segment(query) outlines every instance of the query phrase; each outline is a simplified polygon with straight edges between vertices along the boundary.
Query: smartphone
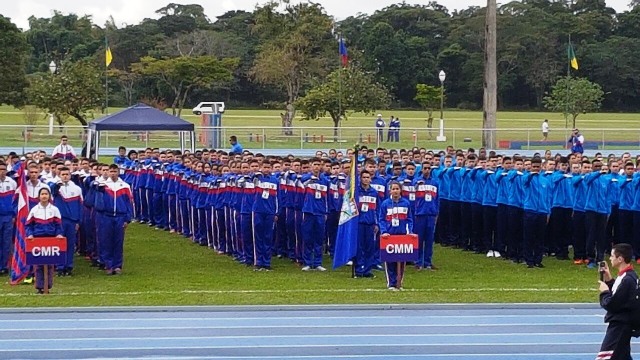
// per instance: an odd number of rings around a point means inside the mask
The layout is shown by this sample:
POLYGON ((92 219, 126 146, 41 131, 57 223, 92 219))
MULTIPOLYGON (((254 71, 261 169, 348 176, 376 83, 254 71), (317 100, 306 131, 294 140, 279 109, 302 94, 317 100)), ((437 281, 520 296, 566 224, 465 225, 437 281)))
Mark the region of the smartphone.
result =
POLYGON ((602 260, 599 264, 599 277, 600 281, 604 281, 604 276, 606 265, 607 264, 603 261, 602 260))

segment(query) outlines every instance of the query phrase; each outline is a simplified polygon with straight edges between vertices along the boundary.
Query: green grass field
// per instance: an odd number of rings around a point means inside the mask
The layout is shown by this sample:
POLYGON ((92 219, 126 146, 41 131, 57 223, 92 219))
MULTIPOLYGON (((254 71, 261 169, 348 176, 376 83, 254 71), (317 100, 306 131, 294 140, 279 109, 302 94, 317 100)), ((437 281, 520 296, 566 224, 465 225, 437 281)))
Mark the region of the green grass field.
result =
MULTIPOLYGON (((346 148, 357 142, 377 146, 372 116, 354 113, 341 126, 338 143, 333 142, 333 123, 329 118, 316 121, 303 121, 298 118, 294 122, 293 135, 284 136, 280 129, 279 110, 229 110, 223 115, 224 139, 231 135, 236 135, 245 148, 256 149, 268 148, 309 149, 346 148)), ((549 119, 551 128, 549 140, 563 142, 568 134, 563 116, 557 113, 531 112, 498 112, 497 140, 537 141, 541 140, 540 126, 543 119, 549 119)), ((628 149, 640 149, 640 118, 637 114, 605 113, 581 114, 576 121, 587 141, 602 144, 603 140, 633 141, 633 146, 622 146, 628 149)), ((47 122, 43 113, 36 127, 25 141, 20 127, 8 127, 4 125, 24 125, 24 114, 19 110, 6 106, 0 108, 0 136, 2 146, 32 147, 56 145, 61 133, 58 128, 51 137, 47 133, 47 122)), ((402 125, 400 143, 381 144, 398 148, 403 147, 422 146, 435 149, 443 148, 445 144, 436 142, 435 137, 438 133, 439 120, 434 120, 431 140, 427 127, 425 111, 381 111, 386 120, 392 115, 400 117, 402 125)), ((482 112, 475 112, 446 110, 445 115, 446 143, 459 147, 480 147, 482 112), (470 143, 463 140, 470 139, 470 143)), ((136 148, 151 146, 176 148, 179 144, 177 134, 169 132, 156 132, 147 134, 131 134, 120 132, 103 133, 101 144, 106 147, 116 147, 120 145, 136 148)), ((71 143, 80 144, 82 137, 80 129, 65 128, 62 132, 71 136, 71 143)), ((200 118, 191 114, 190 109, 184 109, 183 119, 200 124, 200 118)), ((549 146, 550 149, 561 150, 562 146, 549 146)), ((70 120, 66 125, 75 126, 77 122, 70 120)), ((604 149, 615 149, 621 147, 609 146, 604 149)), ((203 135, 197 131, 197 138, 203 135)), ((121 109, 111 109, 112 113, 121 109)))
MULTIPOLYGON (((428 272, 408 268, 405 278, 405 291, 392 293, 385 288, 386 280, 383 272, 376 272, 377 279, 350 279, 350 268, 345 267, 335 271, 305 273, 289 261, 274 259, 274 272, 255 272, 205 247, 201 247, 178 235, 157 231, 141 225, 131 225, 125 243, 125 260, 124 273, 120 276, 108 276, 89 266, 85 260, 77 258, 74 277, 56 278, 52 292, 49 296, 35 295, 34 287, 25 285, 9 286, 5 280, 0 287, 0 307, 143 305, 239 305, 262 304, 356 304, 522 302, 597 302, 597 273, 582 266, 576 266, 567 261, 545 258, 545 269, 531 269, 500 259, 488 259, 484 256, 436 246, 434 261, 440 270, 428 272)), ((326 258, 325 266, 330 269, 330 260, 326 258)))

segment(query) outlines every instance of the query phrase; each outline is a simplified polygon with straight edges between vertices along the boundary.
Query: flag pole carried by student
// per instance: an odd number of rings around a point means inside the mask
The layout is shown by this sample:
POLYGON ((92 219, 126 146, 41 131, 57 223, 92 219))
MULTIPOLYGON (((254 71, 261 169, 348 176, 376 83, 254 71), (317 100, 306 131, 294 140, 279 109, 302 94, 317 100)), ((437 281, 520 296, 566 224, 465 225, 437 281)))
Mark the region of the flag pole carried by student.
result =
POLYGON ((10 285, 18 285, 23 279, 29 275, 31 267, 27 265, 26 258, 26 235, 25 224, 29 211, 27 203, 27 193, 25 175, 25 161, 21 161, 17 170, 17 176, 16 180, 17 184, 16 194, 18 201, 15 230, 14 243, 14 251, 11 264, 10 277, 10 285))
MULTIPOLYGON (((356 201, 357 182, 357 157, 360 147, 356 145, 351 159, 351 165, 346 184, 345 193, 342 205, 337 233, 335 250, 333 264, 333 269, 346 265, 349 261, 353 261, 357 253, 358 225, 358 218, 359 214, 356 201)), ((355 261, 352 267, 352 274, 355 270, 355 261)))

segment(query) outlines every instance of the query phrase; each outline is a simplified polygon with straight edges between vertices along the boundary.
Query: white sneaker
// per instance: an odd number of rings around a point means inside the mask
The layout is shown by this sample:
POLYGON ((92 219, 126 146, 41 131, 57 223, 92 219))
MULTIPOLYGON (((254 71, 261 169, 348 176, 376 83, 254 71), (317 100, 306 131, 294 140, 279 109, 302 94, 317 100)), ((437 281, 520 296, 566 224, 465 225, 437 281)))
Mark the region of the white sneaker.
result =
POLYGON ((494 257, 497 258, 501 258, 501 256, 500 252, 496 251, 494 251, 494 257))
POLYGON ((388 287, 388 290, 393 291, 398 291, 398 288, 394 287, 388 287))
POLYGON ((317 266, 315 269, 315 270, 323 272, 327 270, 327 269, 321 266, 317 266))
POLYGON ((353 262, 351 261, 349 261, 345 264, 348 266, 352 266, 353 264, 353 262))
POLYGON ((487 252, 486 257, 494 257, 494 251, 491 250, 487 252))
POLYGON ((305 266, 300 269, 303 271, 309 271, 312 269, 308 266, 305 266))

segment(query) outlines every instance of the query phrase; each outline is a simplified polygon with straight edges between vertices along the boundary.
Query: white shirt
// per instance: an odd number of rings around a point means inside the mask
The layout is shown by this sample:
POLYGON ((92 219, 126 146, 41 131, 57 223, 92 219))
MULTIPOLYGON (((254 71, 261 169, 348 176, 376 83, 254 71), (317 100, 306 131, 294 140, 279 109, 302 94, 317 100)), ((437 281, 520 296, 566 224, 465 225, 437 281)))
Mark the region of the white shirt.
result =
POLYGON ((74 158, 75 156, 76 158, 76 154, 72 146, 67 144, 58 144, 54 149, 52 153, 52 157, 54 157, 58 154, 59 154, 66 158, 67 154, 72 154, 74 158))
POLYGON ((543 122, 542 125, 542 132, 545 133, 549 132, 549 126, 548 122, 543 122))

